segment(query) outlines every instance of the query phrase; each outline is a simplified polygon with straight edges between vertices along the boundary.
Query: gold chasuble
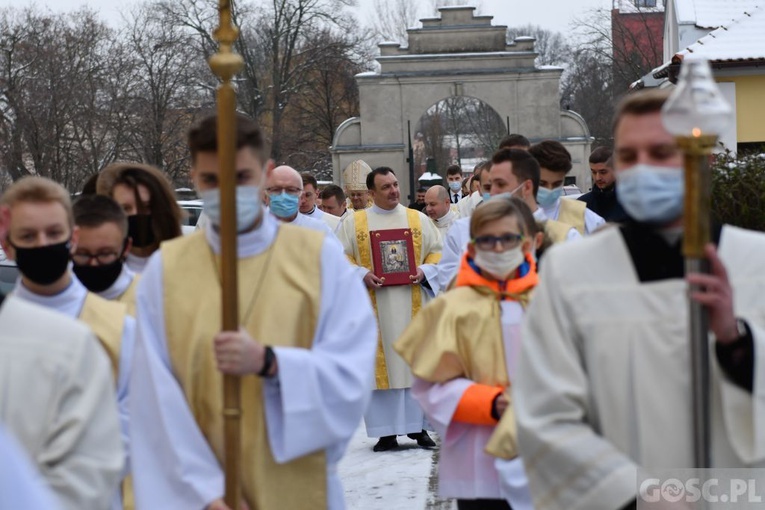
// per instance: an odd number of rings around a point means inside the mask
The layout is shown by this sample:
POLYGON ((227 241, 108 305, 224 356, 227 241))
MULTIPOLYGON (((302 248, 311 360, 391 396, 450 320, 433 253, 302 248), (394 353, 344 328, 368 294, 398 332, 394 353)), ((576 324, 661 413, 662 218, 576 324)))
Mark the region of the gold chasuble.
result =
POLYGON ((140 274, 135 274, 130 285, 128 287, 123 294, 116 298, 116 302, 124 303, 127 307, 127 311, 128 315, 135 317, 136 313, 136 302, 137 288, 140 278, 140 274))
POLYGON ((78 319, 88 325, 100 342, 108 355, 111 362, 115 381, 117 380, 119 368, 119 359, 125 319, 127 308, 124 304, 104 299, 92 293, 88 292, 78 319))
POLYGON ((544 234, 555 244, 564 242, 567 240, 569 231, 574 228, 572 225, 558 221, 549 219, 544 222, 544 234))
POLYGON ((560 199, 560 206, 557 221, 570 225, 578 231, 581 235, 585 236, 585 217, 586 203, 578 200, 564 199, 560 199))
MULTIPOLYGON (((220 463, 224 463, 222 374, 216 369, 212 340, 221 329, 221 291, 218 268, 220 261, 207 242, 203 230, 162 244, 163 280, 167 345, 175 377, 183 389, 193 415, 220 463)), ((242 326, 254 338, 268 345, 311 349, 320 311, 320 260, 324 234, 281 223, 275 241, 266 251, 255 256, 239 259, 239 315, 242 326)), ((318 509, 326 508, 326 459, 323 450, 284 464, 277 464, 271 451, 266 428, 262 380, 257 375, 242 377, 242 414, 243 496, 251 510, 318 509)))
MULTIPOLYGON (((386 356, 386 348, 382 324, 378 330, 378 344, 375 373, 376 389, 380 390, 410 387, 408 374, 401 375, 401 370, 394 367, 389 366, 390 356, 395 354, 390 347, 396 338, 389 339, 390 351, 386 356)), ((373 265, 370 235, 370 230, 384 230, 380 228, 369 228, 369 209, 354 212, 353 217, 354 230, 353 235, 358 254, 357 256, 350 255, 346 246, 346 254, 352 264, 360 266, 372 271, 373 265)), ((406 228, 411 229, 414 252, 414 258, 418 267, 423 264, 437 264, 441 257, 440 245, 437 252, 423 251, 429 248, 423 246, 423 224, 419 211, 398 206, 406 211, 406 228)), ((420 285, 405 286, 410 290, 410 317, 414 317, 419 313, 423 303, 423 292, 420 285)), ((381 317, 378 305, 378 292, 385 293, 397 289, 394 287, 368 290, 374 310, 380 323, 391 318, 381 317)), ((431 221, 426 225, 436 233, 428 236, 438 235, 436 228, 431 221)))
POLYGON ((489 441, 485 452, 495 456, 510 459, 517 456, 515 422, 510 390, 510 382, 507 371, 500 302, 504 300, 516 301, 525 308, 538 281, 535 262, 531 255, 526 255, 529 271, 525 276, 508 281, 503 289, 498 282, 484 278, 470 268, 466 254, 462 261, 455 288, 439 296, 428 304, 410 324, 393 347, 409 364, 414 375, 420 379, 432 383, 445 383, 456 378, 466 378, 478 384, 504 388, 504 392, 510 402, 489 441))

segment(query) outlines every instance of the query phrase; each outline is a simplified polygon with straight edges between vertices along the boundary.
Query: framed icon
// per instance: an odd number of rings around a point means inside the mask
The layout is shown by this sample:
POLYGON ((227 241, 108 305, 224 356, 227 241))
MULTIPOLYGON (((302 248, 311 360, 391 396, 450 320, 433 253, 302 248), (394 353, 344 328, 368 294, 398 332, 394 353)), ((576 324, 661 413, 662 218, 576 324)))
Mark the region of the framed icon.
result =
POLYGON ((408 285, 412 283, 411 278, 417 274, 417 264, 414 255, 412 232, 408 229, 393 229, 389 230, 379 230, 370 232, 371 247, 373 256, 374 274, 383 281, 383 286, 408 285))

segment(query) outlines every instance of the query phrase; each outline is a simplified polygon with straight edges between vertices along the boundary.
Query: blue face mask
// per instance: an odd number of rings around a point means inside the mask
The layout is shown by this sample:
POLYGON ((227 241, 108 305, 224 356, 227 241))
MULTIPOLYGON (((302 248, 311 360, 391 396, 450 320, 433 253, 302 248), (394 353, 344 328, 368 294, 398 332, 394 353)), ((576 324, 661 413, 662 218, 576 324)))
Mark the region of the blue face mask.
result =
POLYGON ((290 195, 283 191, 281 194, 270 194, 269 196, 271 212, 276 216, 283 219, 290 218, 298 213, 299 197, 294 195, 290 195))
POLYGON ((642 164, 638 164, 626 170, 621 171, 616 174, 617 189, 617 199, 629 216, 640 222, 658 224, 667 224, 677 219, 682 215, 684 202, 684 174, 682 168, 676 167, 665 167, 642 164))
POLYGON ((563 186, 551 190, 546 188, 539 187, 537 195, 537 203, 543 208, 549 208, 553 206, 562 195, 563 191, 563 186))
POLYGON ((482 198, 484 202, 488 202, 492 197, 490 193, 488 192, 483 192, 482 194, 482 198))
MULTIPOLYGON (((259 218, 262 212, 261 193, 259 186, 236 186, 236 195, 237 232, 243 232, 253 226, 259 218)), ((202 209, 206 215, 214 226, 220 227, 220 192, 219 188, 198 192, 204 204, 202 209)))
POLYGON ((456 192, 455 193, 460 191, 462 186, 461 182, 457 181, 450 181, 448 185, 452 192, 456 192))

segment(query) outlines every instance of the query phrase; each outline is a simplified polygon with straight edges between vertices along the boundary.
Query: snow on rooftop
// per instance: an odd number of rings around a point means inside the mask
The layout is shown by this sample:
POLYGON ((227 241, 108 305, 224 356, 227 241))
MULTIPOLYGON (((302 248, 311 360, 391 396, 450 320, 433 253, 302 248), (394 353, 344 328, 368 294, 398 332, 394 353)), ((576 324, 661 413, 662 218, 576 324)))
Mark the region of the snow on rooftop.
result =
POLYGON ((706 58, 712 61, 727 61, 742 60, 765 59, 765 9, 757 7, 751 9, 745 14, 734 21, 714 30, 677 54, 681 57, 692 55, 706 58))
POLYGON ((701 28, 717 28, 739 17, 745 12, 750 12, 755 8, 763 4, 763 0, 674 0, 675 2, 677 19, 679 24, 694 24, 701 28))

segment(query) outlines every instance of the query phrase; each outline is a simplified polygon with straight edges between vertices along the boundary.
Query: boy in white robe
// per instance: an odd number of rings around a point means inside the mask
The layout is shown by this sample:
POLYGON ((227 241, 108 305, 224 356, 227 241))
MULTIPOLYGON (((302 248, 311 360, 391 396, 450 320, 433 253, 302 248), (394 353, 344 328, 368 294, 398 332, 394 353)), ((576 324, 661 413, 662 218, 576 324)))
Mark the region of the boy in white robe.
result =
POLYGON ((765 239, 761 234, 725 227, 717 250, 711 245, 706 249, 712 270, 710 275, 685 275, 681 252, 683 200, 683 157, 672 135, 662 126, 661 109, 667 97, 666 91, 652 91, 631 95, 620 105, 615 124, 615 167, 620 188, 619 200, 633 221, 580 241, 553 248, 545 256, 538 287, 528 313, 516 384, 513 389, 520 449, 537 509, 608 510, 636 507, 636 468, 688 468, 694 465, 688 318, 688 283, 703 287, 689 296, 708 307, 710 322, 710 359, 711 451, 712 467, 765 467, 765 443, 761 439, 761 425, 765 412, 765 381, 761 373, 765 349, 762 257, 754 255, 765 251, 765 239))
MULTIPOLYGON (((497 426, 501 420, 513 421, 512 406, 508 396, 521 343, 520 329, 525 307, 538 280, 532 249, 537 227, 527 207, 518 199, 499 198, 482 205, 474 213, 470 228, 473 237, 457 277, 456 288, 436 298, 415 318, 396 343, 395 348, 410 365, 416 378, 413 393, 442 438, 439 466, 439 497, 457 498, 458 509, 509 509, 495 464, 497 456, 519 465, 515 434, 497 426)), ((529 509, 512 494, 509 499, 514 510, 529 509)))

